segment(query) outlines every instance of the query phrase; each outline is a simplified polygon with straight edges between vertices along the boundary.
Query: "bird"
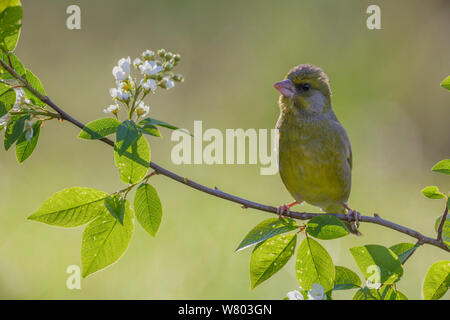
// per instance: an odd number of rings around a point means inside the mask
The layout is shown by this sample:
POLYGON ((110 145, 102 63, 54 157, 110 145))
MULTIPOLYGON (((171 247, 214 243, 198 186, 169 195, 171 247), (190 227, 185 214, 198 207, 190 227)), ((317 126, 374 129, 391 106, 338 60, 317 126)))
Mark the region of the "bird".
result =
POLYGON ((278 154, 279 173, 286 188, 295 201, 290 204, 280 206, 277 211, 279 216, 288 215, 292 206, 304 202, 320 208, 326 213, 347 213, 348 223, 355 234, 359 234, 358 230, 360 214, 348 206, 348 201, 351 189, 352 153, 351 145, 347 132, 337 118, 333 110, 330 87, 328 77, 321 68, 310 64, 302 64, 290 69, 284 80, 274 83, 274 88, 280 92, 279 102, 280 114, 276 126, 278 136, 276 146, 278 154))

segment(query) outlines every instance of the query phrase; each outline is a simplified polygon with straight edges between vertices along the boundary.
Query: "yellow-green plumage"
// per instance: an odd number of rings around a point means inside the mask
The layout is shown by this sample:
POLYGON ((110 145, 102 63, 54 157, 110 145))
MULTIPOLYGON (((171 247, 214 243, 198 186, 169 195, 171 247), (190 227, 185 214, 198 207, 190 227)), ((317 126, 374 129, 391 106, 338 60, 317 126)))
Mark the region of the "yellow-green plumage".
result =
POLYGON ((276 127, 279 131, 278 145, 279 157, 279 171, 283 182, 290 193, 299 204, 303 201, 321 208, 326 212, 333 213, 345 213, 343 204, 347 202, 351 187, 351 175, 352 159, 350 142, 346 132, 337 119, 332 109, 331 100, 331 94, 327 77, 320 68, 309 65, 301 65, 294 68, 289 72, 283 85, 275 86, 282 93, 279 102, 281 112, 276 127))

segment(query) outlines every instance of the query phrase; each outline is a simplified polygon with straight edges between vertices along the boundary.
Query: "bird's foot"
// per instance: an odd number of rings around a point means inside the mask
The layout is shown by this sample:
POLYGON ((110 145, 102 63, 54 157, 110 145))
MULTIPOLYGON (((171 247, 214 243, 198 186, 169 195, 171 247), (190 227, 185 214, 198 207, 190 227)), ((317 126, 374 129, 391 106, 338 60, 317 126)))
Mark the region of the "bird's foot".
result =
POLYGON ((277 208, 277 213, 280 219, 284 216, 289 216, 290 212, 290 208, 296 204, 297 204, 297 201, 292 202, 294 203, 289 204, 285 205, 287 204, 282 205, 277 208))
POLYGON ((348 211, 347 216, 348 220, 352 227, 354 231, 357 231, 358 227, 359 229, 360 222, 359 224, 359 219, 361 215, 358 211, 351 209, 347 204, 343 204, 344 208, 348 211), (353 222, 354 220, 354 224, 353 222))

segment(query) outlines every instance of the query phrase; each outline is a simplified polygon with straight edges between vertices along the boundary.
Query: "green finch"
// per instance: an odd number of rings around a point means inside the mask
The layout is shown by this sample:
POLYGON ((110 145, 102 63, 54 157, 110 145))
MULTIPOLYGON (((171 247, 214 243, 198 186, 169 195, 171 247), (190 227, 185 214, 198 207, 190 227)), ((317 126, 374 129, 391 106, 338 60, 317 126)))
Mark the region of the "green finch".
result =
POLYGON ((347 209, 349 213, 349 221, 356 220, 356 226, 358 226, 359 213, 350 209, 347 205, 351 187, 352 152, 350 142, 346 131, 337 118, 332 108, 331 93, 327 75, 318 67, 304 64, 292 68, 287 75, 285 80, 275 83, 274 87, 282 94, 279 99, 280 115, 276 125, 278 132, 278 144, 279 172, 283 182, 289 192, 296 201, 288 205, 280 206, 278 212, 280 216, 289 213, 289 208, 297 203, 305 202, 321 208, 326 213, 345 213, 347 209))

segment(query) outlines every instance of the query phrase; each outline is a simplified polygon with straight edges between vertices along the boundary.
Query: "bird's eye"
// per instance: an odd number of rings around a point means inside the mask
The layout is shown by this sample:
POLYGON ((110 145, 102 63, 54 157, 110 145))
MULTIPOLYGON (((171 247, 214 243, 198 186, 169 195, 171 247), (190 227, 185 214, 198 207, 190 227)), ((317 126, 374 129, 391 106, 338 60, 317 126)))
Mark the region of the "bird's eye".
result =
POLYGON ((310 88, 310 84, 308 83, 303 83, 299 84, 296 84, 296 87, 298 91, 302 91, 304 92, 309 90, 310 88))

